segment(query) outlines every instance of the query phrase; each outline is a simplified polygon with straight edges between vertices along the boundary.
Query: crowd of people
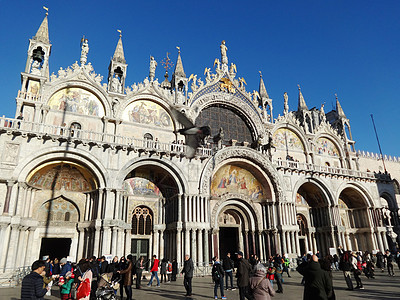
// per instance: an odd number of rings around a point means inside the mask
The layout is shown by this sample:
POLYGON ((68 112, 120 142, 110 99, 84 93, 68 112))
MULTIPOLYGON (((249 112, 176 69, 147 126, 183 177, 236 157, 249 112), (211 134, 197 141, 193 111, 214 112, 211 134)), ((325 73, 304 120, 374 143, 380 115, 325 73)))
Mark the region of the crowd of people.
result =
MULTIPOLYGON (((82 259, 76 264, 72 263, 65 258, 44 261, 39 259, 32 264, 32 272, 23 279, 21 291, 21 299, 41 299, 50 292, 53 284, 60 286, 61 300, 80 299, 88 300, 96 298, 96 291, 101 291, 107 283, 111 285, 111 290, 116 296, 119 290, 120 299, 132 300, 132 285, 137 289, 142 289, 141 282, 144 270, 148 270, 151 276, 146 286, 151 287, 155 281, 157 288, 162 283, 176 281, 179 273, 183 274, 183 283, 186 290, 186 296, 192 296, 192 280, 194 273, 194 265, 189 255, 185 255, 184 267, 179 271, 176 259, 170 261, 164 257, 161 261, 154 255, 149 261, 142 257, 134 261, 132 255, 117 257, 109 263, 104 256, 97 258, 82 259)), ((389 251, 373 253, 345 251, 339 246, 337 254, 322 257, 318 251, 314 256, 311 252, 298 258, 297 265, 297 270, 303 277, 301 284, 304 285, 304 299, 321 299, 334 300, 335 296, 332 280, 332 271, 342 271, 348 290, 363 289, 362 274, 369 278, 374 279, 376 270, 384 272, 386 268, 389 276, 394 276, 394 266, 396 262, 400 270, 400 251, 394 254, 389 251), (357 286, 353 285, 353 276, 357 286)), ((269 258, 267 262, 261 263, 257 256, 253 254, 247 261, 241 251, 237 251, 235 261, 229 252, 224 259, 214 257, 210 276, 214 284, 214 298, 218 300, 218 289, 221 299, 226 299, 225 290, 236 290, 233 279, 235 274, 240 300, 249 299, 259 300, 264 299, 268 300, 277 293, 283 293, 283 276, 285 272, 289 278, 291 261, 285 256, 276 255, 269 258)))
MULTIPOLYGON (((87 300, 96 299, 96 291, 107 285, 112 287, 115 296, 119 290, 120 300, 125 296, 127 300, 132 300, 132 290, 133 280, 135 277, 135 286, 137 290, 142 288, 141 282, 144 270, 150 270, 151 276, 148 286, 151 286, 155 277, 158 288, 162 282, 176 281, 178 271, 178 265, 176 259, 170 261, 165 258, 159 261, 155 254, 151 260, 145 260, 143 256, 134 262, 132 255, 127 256, 122 256, 119 260, 117 256, 109 263, 104 256, 97 258, 93 256, 87 259, 81 259, 77 264, 69 262, 66 258, 50 260, 38 260, 33 263, 31 268, 32 272, 23 278, 21 290, 21 299, 41 299, 50 292, 52 285, 58 285, 60 289, 61 300, 80 299, 87 300), (161 275, 161 282, 158 275, 159 270, 161 275)), ((193 263, 191 263, 191 273, 186 267, 186 262, 182 271, 185 275, 185 278, 193 277, 193 263)))

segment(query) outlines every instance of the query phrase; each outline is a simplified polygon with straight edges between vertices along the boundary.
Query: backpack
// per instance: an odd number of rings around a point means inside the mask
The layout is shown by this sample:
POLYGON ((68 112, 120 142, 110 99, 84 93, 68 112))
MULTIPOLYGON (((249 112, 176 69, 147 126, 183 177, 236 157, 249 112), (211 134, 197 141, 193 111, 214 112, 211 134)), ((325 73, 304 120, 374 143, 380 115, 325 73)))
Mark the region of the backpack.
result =
POLYGON ((172 272, 172 264, 170 263, 168 263, 167 268, 167 272, 172 272))
POLYGON ((214 264, 212 268, 212 280, 215 282, 220 280, 221 276, 221 274, 219 272, 218 268, 216 264, 214 264))

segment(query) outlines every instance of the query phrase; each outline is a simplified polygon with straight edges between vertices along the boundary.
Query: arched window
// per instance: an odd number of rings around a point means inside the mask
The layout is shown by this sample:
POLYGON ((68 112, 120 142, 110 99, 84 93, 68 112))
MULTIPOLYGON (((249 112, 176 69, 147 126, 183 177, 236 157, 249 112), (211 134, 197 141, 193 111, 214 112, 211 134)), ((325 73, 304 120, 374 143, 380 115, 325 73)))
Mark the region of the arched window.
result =
POLYGON ((70 212, 66 212, 65 215, 65 221, 68 221, 66 222, 70 221, 70 212))
POLYGON ((153 148, 153 137, 150 133, 146 133, 144 136, 144 144, 145 148, 153 148))
POLYGON ((145 207, 136 207, 134 211, 132 218, 132 229, 131 233, 135 235, 150 235, 153 227, 152 217, 153 219, 152 213, 149 208, 145 207))
POLYGON ((72 122, 74 123, 71 123, 70 127, 71 137, 79 137, 79 130, 81 130, 81 124, 77 122, 72 122))

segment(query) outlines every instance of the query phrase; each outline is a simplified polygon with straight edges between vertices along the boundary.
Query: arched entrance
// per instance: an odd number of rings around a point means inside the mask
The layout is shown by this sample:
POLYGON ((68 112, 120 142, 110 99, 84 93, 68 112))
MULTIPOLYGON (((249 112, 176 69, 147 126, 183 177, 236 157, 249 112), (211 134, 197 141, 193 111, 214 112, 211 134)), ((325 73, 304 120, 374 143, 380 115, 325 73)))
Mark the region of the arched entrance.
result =
POLYGON ((335 246, 331 226, 331 222, 329 208, 329 203, 326 194, 317 183, 311 182, 303 183, 298 190, 296 196, 296 209, 297 221, 299 226, 299 230, 303 235, 299 235, 299 241, 300 249, 302 244, 306 252, 311 251, 315 254, 318 250, 324 254, 328 254, 330 248, 335 246), (307 229, 302 231, 301 229, 305 224, 307 229))
POLYGON ((222 200, 215 206, 215 213, 216 217, 213 226, 213 236, 212 240, 213 244, 213 250, 212 252, 214 256, 225 257, 228 252, 232 254, 238 251, 242 251, 247 258, 251 255, 256 254, 260 257, 261 238, 261 233, 258 222, 257 223, 258 218, 254 208, 249 203, 248 199, 236 199, 232 197, 234 195, 227 195, 227 199, 222 200))
POLYGON ((338 202, 340 217, 340 224, 345 227, 345 232, 341 234, 341 241, 345 249, 353 250, 370 251, 376 249, 371 236, 371 226, 368 214, 368 206, 365 197, 357 188, 347 187, 341 191, 338 202))
POLYGON ((59 260, 63 256, 70 256, 74 259, 83 254, 78 252, 78 246, 83 252, 83 240, 78 238, 84 234, 78 228, 79 222, 84 219, 83 214, 88 196, 87 194, 97 189, 97 181, 91 171, 83 165, 70 161, 53 161, 40 165, 30 172, 26 179, 27 185, 30 189, 34 190, 34 200, 31 207, 26 208, 32 211, 32 217, 38 221, 37 232, 39 238, 36 243, 37 257, 44 256, 49 256, 53 259, 57 257, 59 260))
POLYGON ((177 257, 176 234, 176 230, 169 224, 176 224, 179 218, 178 213, 178 204, 181 190, 175 174, 162 165, 144 161, 138 166, 129 172, 124 181, 123 186, 128 202, 128 218, 132 220, 132 224, 131 231, 127 232, 129 242, 126 248, 126 253, 130 252, 134 257, 138 258, 142 256, 146 258, 150 257, 154 254, 161 258, 165 257, 171 259, 177 257))

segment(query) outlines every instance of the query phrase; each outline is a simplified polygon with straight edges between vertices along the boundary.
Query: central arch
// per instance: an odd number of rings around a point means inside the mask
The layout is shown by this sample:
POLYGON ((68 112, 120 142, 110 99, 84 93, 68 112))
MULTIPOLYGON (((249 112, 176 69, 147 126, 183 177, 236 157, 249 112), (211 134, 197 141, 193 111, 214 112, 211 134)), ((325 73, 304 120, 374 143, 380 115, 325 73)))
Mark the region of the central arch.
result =
POLYGON ((243 251, 246 257, 248 257, 252 254, 260 254, 260 242, 258 239, 258 234, 260 231, 261 221, 261 217, 253 203, 246 198, 237 195, 227 194, 216 203, 212 212, 211 219, 213 233, 212 240, 213 247, 212 252, 214 256, 225 257, 228 252, 232 254, 238 251, 243 251))

